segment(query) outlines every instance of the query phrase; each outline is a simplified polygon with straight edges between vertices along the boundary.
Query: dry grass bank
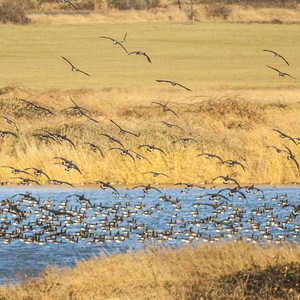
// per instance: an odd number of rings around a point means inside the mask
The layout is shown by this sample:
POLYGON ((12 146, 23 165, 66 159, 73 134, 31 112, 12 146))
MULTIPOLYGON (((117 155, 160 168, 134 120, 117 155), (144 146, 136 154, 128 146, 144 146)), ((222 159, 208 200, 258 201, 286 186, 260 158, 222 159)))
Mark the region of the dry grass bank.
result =
POLYGON ((146 252, 130 253, 108 257, 104 255, 84 262, 79 262, 73 270, 59 270, 52 267, 45 269, 40 278, 27 280, 18 285, 7 287, 0 287, 0 298, 5 300, 14 299, 38 299, 42 300, 57 299, 176 299, 299 299, 300 295, 300 250, 299 246, 286 244, 281 246, 269 245, 261 246, 248 244, 244 242, 229 242, 225 243, 194 245, 194 247, 184 247, 174 250, 167 248, 160 249, 150 247, 146 252))
POLYGON ((80 14, 76 14, 59 10, 51 13, 35 12, 28 13, 28 17, 36 24, 76 24, 103 23, 108 24, 123 23, 166 22, 180 22, 189 23, 193 21, 198 22, 212 22, 255 23, 293 24, 299 24, 300 11, 298 7, 292 9, 281 7, 257 7, 238 5, 199 4, 194 4, 193 9, 193 14, 191 14, 190 4, 183 4, 180 10, 176 4, 170 4, 168 5, 162 5, 159 7, 142 10, 120 10, 104 7, 96 11, 80 14))
MULTIPOLYGON (((164 184, 173 184, 177 182, 202 182, 211 183, 213 178, 220 175, 229 175, 236 178, 239 182, 261 184, 271 183, 278 184, 299 182, 300 173, 295 162, 288 159, 287 146, 298 161, 299 151, 296 140, 281 137, 272 129, 277 129, 294 138, 299 138, 300 126, 297 125, 300 111, 300 105, 298 101, 284 99, 268 100, 245 98, 236 95, 218 96, 206 96, 197 98, 177 97, 176 101, 171 99, 136 98, 126 91, 114 90, 105 91, 77 90, 63 91, 55 90, 41 91, 8 87, 1 89, 0 101, 1 115, 8 117, 17 124, 19 131, 4 119, 0 119, 2 131, 10 131, 16 133, 19 138, 9 135, 1 138, 1 166, 12 166, 21 170, 31 167, 42 169, 52 178, 68 181, 72 183, 93 183, 98 180, 132 184, 150 182, 156 182, 164 184), (76 149, 67 141, 57 142, 51 139, 44 141, 34 134, 46 134, 44 130, 66 136, 75 144, 76 149), (211 153, 219 156, 224 160, 235 160, 245 165, 245 171, 238 164, 231 167, 221 163, 216 159, 207 159, 200 153, 211 153), (74 99, 76 103, 89 111, 87 114, 98 122, 97 123, 71 110, 61 111, 74 105, 70 99, 74 99), (63 165, 57 163, 56 156, 72 160, 81 170, 82 174, 73 169, 66 171, 63 165), (51 110, 53 114, 34 109, 20 101, 22 97, 51 110), (121 145, 114 142, 110 142, 108 138, 99 134, 107 134, 119 140, 131 155, 121 155, 121 145), (93 152, 88 146, 87 142, 97 145, 103 151, 103 157, 99 151, 93 152), (155 146, 162 150, 149 152, 146 147, 138 147, 146 144, 155 146), (126 130, 138 135, 120 134, 120 129, 111 120, 126 130), (152 102, 162 103, 175 112, 164 111, 162 107, 152 102), (146 172, 164 172, 167 176, 154 176, 146 172), (277 154, 276 149, 267 146, 274 146, 286 151, 277 154), (175 125, 170 128, 160 121, 175 125), (136 153, 143 157, 138 160, 136 153), (185 144, 185 138, 189 139, 185 144)), ((21 182, 12 178, 23 174, 12 175, 10 168, 1 168, 0 181, 21 182)), ((28 177, 47 184, 46 177, 28 177)))

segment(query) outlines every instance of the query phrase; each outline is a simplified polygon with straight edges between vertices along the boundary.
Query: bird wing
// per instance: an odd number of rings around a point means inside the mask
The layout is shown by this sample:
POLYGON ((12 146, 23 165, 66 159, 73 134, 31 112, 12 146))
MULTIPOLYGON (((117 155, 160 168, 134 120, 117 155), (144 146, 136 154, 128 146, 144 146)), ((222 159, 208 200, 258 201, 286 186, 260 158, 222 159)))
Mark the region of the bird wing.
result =
POLYGON ((80 72, 85 75, 91 77, 89 76, 92 76, 87 73, 79 69, 76 70, 79 72, 80 72))
POLYGON ((268 65, 265 65, 268 67, 278 72, 279 73, 280 73, 282 72, 277 69, 268 65))
POLYGON ((284 60, 287 65, 289 65, 288 61, 281 55, 277 55, 284 60))
POLYGON ((62 56, 61 56, 64 60, 68 62, 72 67, 73 68, 75 68, 75 66, 66 58, 62 56))
POLYGON ((145 53, 142 54, 147 58, 147 59, 149 63, 152 63, 150 57, 145 53))
POLYGON ((270 52, 276 54, 277 54, 275 51, 266 49, 261 50, 263 51, 270 52))
POLYGON ((176 84, 185 89, 189 91, 190 91, 192 90, 188 88, 182 85, 183 84, 176 83, 176 84))

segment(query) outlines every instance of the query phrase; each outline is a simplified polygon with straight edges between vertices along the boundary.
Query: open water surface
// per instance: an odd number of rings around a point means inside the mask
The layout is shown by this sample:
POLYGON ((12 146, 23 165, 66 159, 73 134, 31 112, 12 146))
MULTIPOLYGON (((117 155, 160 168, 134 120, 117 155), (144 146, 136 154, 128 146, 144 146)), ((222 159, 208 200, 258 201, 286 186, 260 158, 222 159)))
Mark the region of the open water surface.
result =
POLYGON ((13 283, 23 278, 39 275, 47 265, 56 265, 62 267, 73 267, 78 261, 88 259, 95 255, 121 253, 128 251, 136 251, 142 248, 148 243, 176 247, 186 243, 192 244, 208 242, 215 242, 221 239, 241 239, 257 243, 279 243, 283 241, 300 242, 300 213, 296 208, 300 209, 300 188, 295 186, 291 187, 276 187, 242 188, 237 191, 223 188, 202 188, 183 185, 177 188, 151 189, 145 193, 142 187, 131 189, 117 189, 117 193, 111 189, 94 189, 39 187, 2 187, 0 193, 0 284, 13 283), (84 195, 83 199, 78 197, 84 195))

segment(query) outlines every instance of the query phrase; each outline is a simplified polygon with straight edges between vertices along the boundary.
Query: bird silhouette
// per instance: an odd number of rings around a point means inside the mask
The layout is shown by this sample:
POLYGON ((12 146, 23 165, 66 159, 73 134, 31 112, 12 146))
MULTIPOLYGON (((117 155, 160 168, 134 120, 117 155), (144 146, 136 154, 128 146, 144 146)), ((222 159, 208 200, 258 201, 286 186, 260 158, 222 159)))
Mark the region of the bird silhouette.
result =
POLYGON ((272 50, 265 49, 261 50, 264 51, 269 52, 274 54, 276 58, 277 57, 283 59, 286 64, 289 65, 288 61, 281 55, 278 53, 272 50))
POLYGON ((150 58, 145 52, 141 51, 134 51, 127 54, 130 55, 134 54, 142 56, 142 55, 146 57, 149 63, 152 63, 150 58))
POLYGON ((285 72, 283 72, 279 70, 276 68, 272 67, 268 65, 266 65, 267 67, 274 70, 278 72, 278 75, 283 77, 286 76, 291 77, 289 78, 296 79, 294 77, 289 74, 285 72))
POLYGON ((158 105, 162 107, 164 112, 168 112, 168 111, 172 113, 178 118, 179 118, 179 117, 176 112, 165 105, 159 102, 155 102, 155 101, 151 103, 158 105))
POLYGON ((173 86, 179 86, 185 89, 186 90, 190 91, 192 90, 183 85, 174 81, 167 80, 163 80, 159 79, 155 81, 160 82, 164 82, 169 83, 173 86))
POLYGON ((74 65, 66 58, 62 56, 61 57, 71 66, 71 70, 74 72, 79 72, 87 76, 91 76, 89 74, 79 69, 74 65))
POLYGON ((129 131, 125 130, 119 126, 116 122, 111 119, 110 118, 110 122, 111 122, 116 126, 118 127, 120 131, 118 132, 122 135, 126 134, 126 133, 136 137, 138 137, 140 136, 136 134, 129 131))
POLYGON ((100 36, 100 38, 107 39, 111 40, 112 41, 114 45, 118 45, 127 53, 128 53, 127 49, 122 45, 125 44, 126 35, 126 33, 122 42, 120 42, 117 40, 110 37, 104 36, 100 36))
POLYGON ((31 108, 32 106, 34 110, 40 110, 44 111, 53 115, 53 112, 50 110, 34 103, 25 99, 18 99, 21 101, 31 106, 31 108))

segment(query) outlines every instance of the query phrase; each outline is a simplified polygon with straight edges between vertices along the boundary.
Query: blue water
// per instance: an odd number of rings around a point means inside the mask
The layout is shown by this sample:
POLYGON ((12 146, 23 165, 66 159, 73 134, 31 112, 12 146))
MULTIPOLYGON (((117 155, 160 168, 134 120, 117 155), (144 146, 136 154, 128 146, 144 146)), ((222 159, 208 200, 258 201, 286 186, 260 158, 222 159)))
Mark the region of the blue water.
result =
POLYGON ((127 251, 136 251, 144 247, 146 243, 176 247, 186 243, 192 244, 217 241, 221 239, 242 239, 250 242, 267 243, 279 243, 283 241, 300 242, 300 218, 294 208, 300 204, 300 187, 262 187, 248 191, 244 188, 233 195, 229 195, 229 189, 221 192, 222 188, 211 188, 201 189, 197 187, 187 188, 183 185, 181 188, 151 189, 148 193, 144 193, 142 188, 132 189, 117 189, 119 195, 111 189, 95 189, 36 187, 2 187, 0 193, 2 201, 0 205, 0 284, 13 283, 27 277, 38 276, 46 266, 53 265, 64 267, 72 267, 79 261, 98 255, 120 253, 127 251), (88 200, 78 201, 78 196, 83 194, 88 200), (163 194, 171 198, 171 202, 161 198, 163 194), (218 197, 211 199, 211 194, 219 193, 218 197), (23 196, 29 191, 32 198, 23 196), (218 208, 203 203, 220 205, 218 208), (3 200, 9 199, 8 203, 3 200))

